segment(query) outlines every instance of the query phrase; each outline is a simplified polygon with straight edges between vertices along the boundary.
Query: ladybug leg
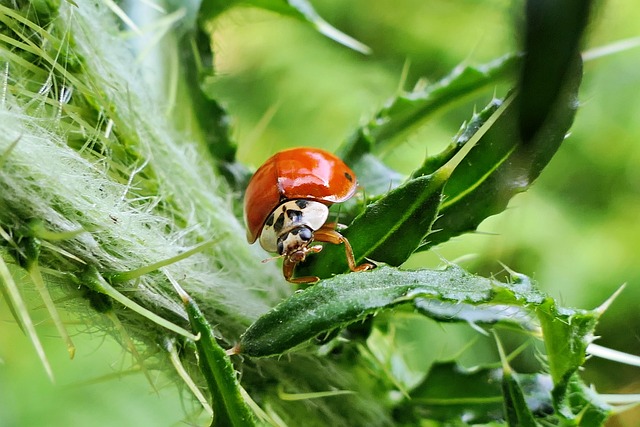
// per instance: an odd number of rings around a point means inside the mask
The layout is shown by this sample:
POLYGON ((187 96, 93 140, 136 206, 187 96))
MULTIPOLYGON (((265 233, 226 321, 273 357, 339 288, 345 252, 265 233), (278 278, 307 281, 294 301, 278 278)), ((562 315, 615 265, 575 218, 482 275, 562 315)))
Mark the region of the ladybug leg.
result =
POLYGON ((330 229, 335 230, 341 230, 347 228, 347 226, 343 224, 336 222, 328 222, 324 224, 322 228, 330 229))
POLYGON ((283 264, 283 274, 286 280, 291 283, 300 284, 314 283, 320 281, 319 277, 313 276, 307 276, 295 278, 291 277, 293 276, 294 269, 298 262, 291 261, 289 258, 285 258, 283 264))
POLYGON ((323 242, 334 244, 344 244, 347 261, 351 271, 356 272, 366 271, 375 268, 375 264, 369 262, 365 262, 358 266, 356 263, 352 248, 347 238, 343 236, 331 226, 333 224, 327 224, 314 232, 314 241, 323 242))

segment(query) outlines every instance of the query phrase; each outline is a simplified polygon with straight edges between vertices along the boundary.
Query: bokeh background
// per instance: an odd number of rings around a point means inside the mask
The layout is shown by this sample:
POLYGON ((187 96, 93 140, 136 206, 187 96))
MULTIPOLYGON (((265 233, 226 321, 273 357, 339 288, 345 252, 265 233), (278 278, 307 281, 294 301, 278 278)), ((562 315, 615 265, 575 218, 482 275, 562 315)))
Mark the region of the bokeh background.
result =
MULTIPOLYGON (((333 149, 400 89, 411 89, 418 80, 435 81, 449 73, 457 64, 482 64, 517 49, 520 2, 459 0, 339 1, 312 2, 320 14, 333 25, 372 48, 371 55, 363 55, 331 42, 300 21, 249 8, 235 8, 217 20, 215 47, 218 76, 209 82, 208 90, 222 100, 234 119, 234 137, 239 143, 239 159, 254 168, 274 152, 285 147, 304 145, 333 149)), ((482 223, 480 232, 460 237, 429 252, 413 256, 406 267, 437 267, 444 260, 461 260, 465 268, 485 274, 501 274, 502 264, 536 279, 540 287, 569 307, 595 308, 626 282, 626 289, 603 316, 597 331, 600 345, 640 355, 640 47, 587 62, 580 98, 582 104, 570 136, 531 190, 515 198, 507 211, 482 223)), ((49 382, 31 346, 12 319, 5 303, 0 299, 0 426, 177 426, 194 407, 168 379, 156 378, 158 389, 154 391, 140 372, 130 372, 131 361, 113 340, 96 331, 85 333, 85 326, 78 322, 77 357, 71 362, 42 308, 39 330, 57 377, 56 385, 49 382)), ((399 146, 383 155, 386 163, 408 174, 430 153, 435 153, 447 144, 474 108, 482 108, 494 93, 493 89, 461 102, 431 120, 399 146)), ((406 323, 396 320, 400 342, 414 341, 408 363, 424 368, 433 360, 457 354, 475 333, 465 326, 441 326, 425 319, 417 332, 416 322, 406 323)), ((599 3, 584 46, 588 50, 640 35, 640 4, 635 0, 611 0, 599 3)), ((640 393, 640 369, 592 358, 587 364, 583 376, 602 393, 640 393)), ((636 410, 612 419, 610 426, 640 426, 640 412, 636 410)), ((503 95, 507 87, 496 87, 495 92, 503 95)), ((527 360, 517 362, 526 370, 527 360)), ((489 351, 486 360, 496 360, 489 351)))

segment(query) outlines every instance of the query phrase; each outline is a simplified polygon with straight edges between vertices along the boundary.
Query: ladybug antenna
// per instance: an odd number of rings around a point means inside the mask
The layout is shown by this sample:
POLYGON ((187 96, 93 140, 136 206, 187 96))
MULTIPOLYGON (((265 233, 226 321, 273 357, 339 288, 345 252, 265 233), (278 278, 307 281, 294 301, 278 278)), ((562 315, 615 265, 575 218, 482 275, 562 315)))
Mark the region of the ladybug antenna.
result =
POLYGON ((261 261, 262 263, 266 263, 280 258, 284 258, 286 255, 287 254, 284 254, 280 255, 268 258, 261 261))

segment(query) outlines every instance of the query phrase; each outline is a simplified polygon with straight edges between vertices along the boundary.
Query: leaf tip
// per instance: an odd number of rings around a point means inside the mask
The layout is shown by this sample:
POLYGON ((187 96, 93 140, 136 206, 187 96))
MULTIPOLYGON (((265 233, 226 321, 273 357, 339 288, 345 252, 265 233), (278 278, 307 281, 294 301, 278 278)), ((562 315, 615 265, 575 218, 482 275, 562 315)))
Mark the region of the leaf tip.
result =
POLYGON ((315 27, 320 33, 344 46, 361 53, 365 55, 368 55, 372 53, 372 49, 366 45, 342 32, 337 29, 322 19, 317 19, 314 23, 315 27))
POLYGON ((612 295, 595 310, 598 315, 602 315, 610 306, 614 301, 622 292, 625 288, 626 287, 626 283, 620 286, 612 295))

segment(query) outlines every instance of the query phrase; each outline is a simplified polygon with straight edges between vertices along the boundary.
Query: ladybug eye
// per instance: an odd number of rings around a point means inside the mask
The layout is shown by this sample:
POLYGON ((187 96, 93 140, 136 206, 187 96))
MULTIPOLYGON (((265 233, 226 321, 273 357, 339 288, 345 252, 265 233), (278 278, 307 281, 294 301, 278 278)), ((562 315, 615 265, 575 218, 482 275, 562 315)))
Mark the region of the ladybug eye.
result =
POLYGON ((312 238, 312 233, 310 229, 306 227, 301 227, 299 230, 299 238, 304 241, 310 241, 312 238))

